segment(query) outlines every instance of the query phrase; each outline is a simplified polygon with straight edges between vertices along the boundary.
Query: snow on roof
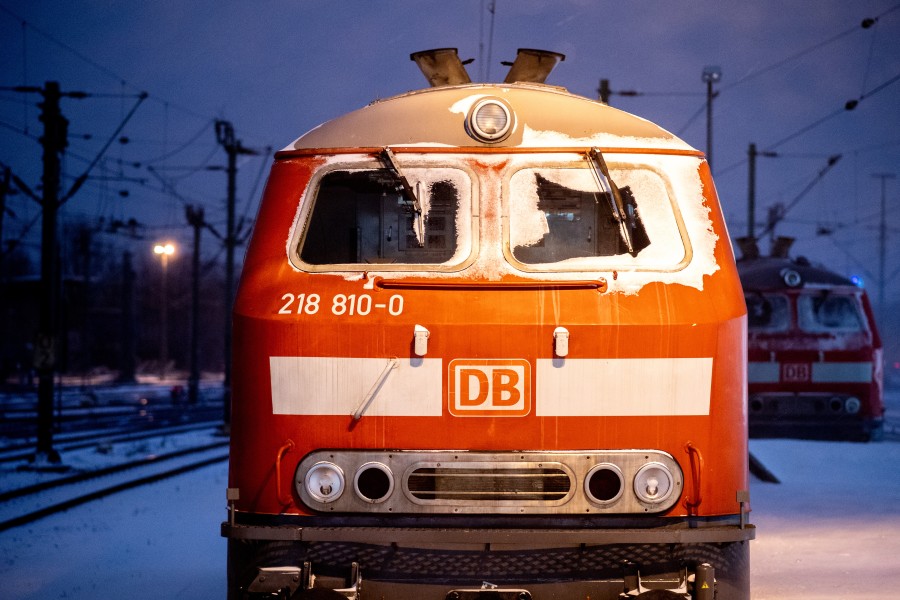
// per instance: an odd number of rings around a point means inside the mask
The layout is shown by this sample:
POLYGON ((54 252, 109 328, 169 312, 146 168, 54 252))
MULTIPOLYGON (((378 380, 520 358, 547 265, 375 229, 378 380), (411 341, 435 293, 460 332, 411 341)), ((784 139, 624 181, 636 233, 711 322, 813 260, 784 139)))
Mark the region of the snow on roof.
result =
POLYGON ((504 147, 585 147, 660 148, 682 150, 694 150, 688 144, 650 121, 556 87, 536 84, 509 84, 499 85, 473 84, 426 89, 379 101, 320 125, 301 136, 283 150, 397 146, 504 147), (466 133, 465 123, 469 111, 475 102, 486 97, 497 97, 511 107, 514 121, 510 135, 502 142, 486 143, 475 140, 466 133))

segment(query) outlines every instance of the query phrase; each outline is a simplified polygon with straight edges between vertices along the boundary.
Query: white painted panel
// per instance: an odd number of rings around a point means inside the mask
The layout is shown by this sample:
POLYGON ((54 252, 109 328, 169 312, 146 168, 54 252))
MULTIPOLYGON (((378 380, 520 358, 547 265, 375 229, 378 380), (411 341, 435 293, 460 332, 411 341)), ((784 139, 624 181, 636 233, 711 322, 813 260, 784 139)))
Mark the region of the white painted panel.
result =
POLYGON ((816 383, 871 383, 873 375, 871 362, 823 362, 821 363, 813 363, 812 368, 812 381, 816 383))
POLYGON ((748 383, 778 383, 780 380, 780 368, 781 364, 776 362, 750 362, 748 365, 748 383))
MULTIPOLYGON (((273 414, 311 415, 352 415, 379 379, 389 363, 388 358, 296 357, 270 357, 273 414)), ((442 416, 442 359, 399 359, 397 368, 392 370, 364 414, 370 416, 442 416)))
POLYGON ((634 359, 541 359, 537 361, 536 388, 536 416, 647 416, 708 415, 711 389, 712 358, 638 358, 634 359))

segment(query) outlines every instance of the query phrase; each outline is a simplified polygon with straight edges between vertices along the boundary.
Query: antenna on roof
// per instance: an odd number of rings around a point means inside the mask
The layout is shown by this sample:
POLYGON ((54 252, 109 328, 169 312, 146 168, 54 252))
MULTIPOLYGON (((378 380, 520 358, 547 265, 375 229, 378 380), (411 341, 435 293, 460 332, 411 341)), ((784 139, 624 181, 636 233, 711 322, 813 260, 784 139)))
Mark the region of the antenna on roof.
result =
POLYGON ((513 63, 504 62, 505 65, 512 65, 503 83, 525 82, 530 83, 544 83, 547 77, 557 63, 565 60, 565 54, 544 50, 521 48, 517 50, 517 57, 513 63))
POLYGON ((464 65, 473 61, 469 60, 464 62, 459 59, 456 48, 441 48, 417 52, 410 55, 410 59, 416 63, 432 87, 439 87, 472 83, 464 65))

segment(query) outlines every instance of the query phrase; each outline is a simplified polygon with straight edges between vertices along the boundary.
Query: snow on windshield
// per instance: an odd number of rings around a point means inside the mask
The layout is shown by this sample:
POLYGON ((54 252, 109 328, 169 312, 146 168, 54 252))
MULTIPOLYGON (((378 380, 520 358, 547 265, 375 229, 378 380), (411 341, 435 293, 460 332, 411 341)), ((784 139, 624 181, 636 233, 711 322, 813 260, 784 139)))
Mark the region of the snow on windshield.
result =
MULTIPOLYGON (((538 185, 550 191, 566 188, 584 205, 588 200, 609 203, 607 186, 599 193, 599 183, 582 152, 566 154, 556 152, 467 156, 452 154, 400 156, 400 167, 413 189, 419 189, 424 235, 416 232, 409 203, 397 193, 395 180, 363 185, 377 188, 367 193, 370 200, 363 223, 371 237, 357 240, 357 221, 338 209, 330 210, 332 223, 314 221, 320 183, 329 172, 364 173, 363 180, 391 174, 367 155, 328 156, 322 166, 327 171, 304 192, 287 240, 293 268, 314 272, 341 273, 349 280, 363 279, 370 288, 376 277, 388 275, 390 271, 410 271, 423 278, 463 277, 482 280, 499 280, 508 276, 547 280, 604 277, 611 293, 635 294, 649 282, 676 283, 703 290, 704 278, 719 269, 714 253, 719 236, 714 232, 699 173, 700 158, 665 154, 617 153, 608 157, 612 177, 628 202, 633 204, 637 220, 635 257, 616 245, 588 253, 565 250, 550 255, 549 259, 526 257, 524 248, 535 246, 551 230, 546 211, 539 209, 538 185), (452 250, 439 250, 431 233, 439 234, 440 216, 452 231, 452 250), (452 212, 438 216, 435 198, 455 194, 452 212), (319 249, 306 253, 312 230, 320 230, 319 249), (329 255, 324 247, 335 243, 340 248, 329 255), (400 251, 397 231, 402 231, 405 248, 400 251), (374 207, 385 207, 385 220, 374 207), (378 248, 381 239, 392 253, 378 248)), ((575 211, 555 210, 551 216, 563 237, 575 226, 575 211)), ((601 233, 619 234, 607 225, 601 233)), ((578 232, 593 239, 598 232, 578 232)))
POLYGON ((415 194, 415 199, 404 193, 395 175, 387 169, 339 169, 327 172, 319 182, 314 205, 299 250, 301 260, 308 265, 339 265, 376 264, 389 269, 391 265, 427 264, 436 265, 457 264, 470 254, 471 184, 465 172, 449 168, 404 168, 403 172, 415 194))
POLYGON ((685 250, 666 185, 659 175, 648 169, 614 169, 611 176, 620 189, 626 208, 634 211, 633 243, 636 256, 630 257, 616 217, 609 185, 586 164, 557 168, 525 168, 514 173, 510 180, 510 245, 514 258, 526 264, 549 264, 568 269, 600 269, 614 257, 615 263, 631 262, 637 265, 670 268, 679 264, 685 258, 685 250))

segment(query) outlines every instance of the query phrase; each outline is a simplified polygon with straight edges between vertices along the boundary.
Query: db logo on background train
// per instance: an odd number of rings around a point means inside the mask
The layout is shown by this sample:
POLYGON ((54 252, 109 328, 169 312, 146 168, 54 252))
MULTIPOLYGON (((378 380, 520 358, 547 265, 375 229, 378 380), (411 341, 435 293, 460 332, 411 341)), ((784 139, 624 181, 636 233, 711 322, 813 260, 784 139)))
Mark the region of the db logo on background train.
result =
POLYGON ((531 407, 530 363, 522 359, 455 359, 449 362, 448 381, 448 404, 450 413, 458 417, 481 416, 497 416, 520 417, 530 413, 531 407))

